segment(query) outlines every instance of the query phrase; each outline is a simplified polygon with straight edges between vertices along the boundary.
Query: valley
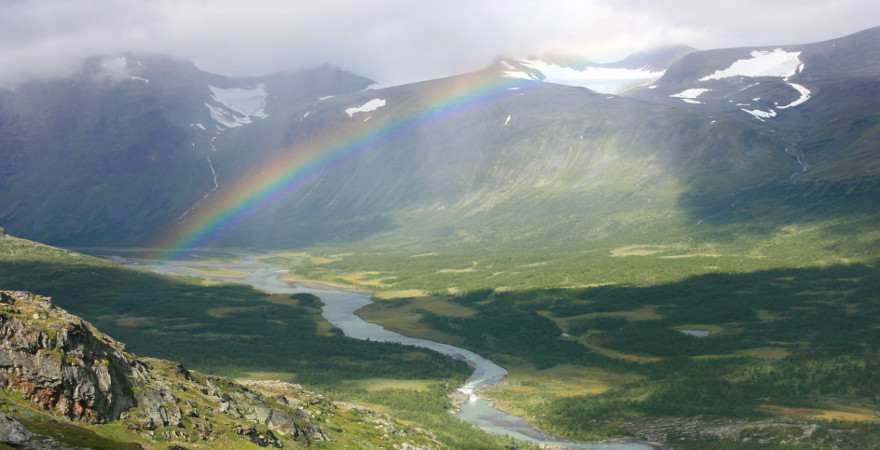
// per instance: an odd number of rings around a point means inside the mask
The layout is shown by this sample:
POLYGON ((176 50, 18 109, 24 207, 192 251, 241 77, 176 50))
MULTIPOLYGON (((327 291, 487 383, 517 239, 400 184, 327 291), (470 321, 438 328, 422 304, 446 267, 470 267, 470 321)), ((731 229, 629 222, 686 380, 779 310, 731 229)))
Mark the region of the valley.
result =
MULTIPOLYGON (((521 419, 496 410, 491 403, 479 396, 480 392, 502 381, 506 375, 505 369, 475 353, 453 346, 432 341, 404 336, 364 321, 353 313, 371 304, 369 293, 334 290, 325 286, 308 287, 286 284, 281 278, 283 271, 260 261, 260 257, 246 256, 241 261, 217 262, 202 262, 198 259, 188 262, 156 263, 149 261, 129 261, 135 267, 161 273, 191 276, 192 272, 203 273, 206 267, 215 272, 243 271, 244 276, 231 278, 235 281, 250 285, 264 292, 272 294, 311 294, 320 299, 323 318, 347 336, 371 342, 388 342, 429 349, 457 360, 465 361, 473 371, 463 385, 457 387, 452 395, 457 409, 457 416, 489 432, 513 438, 519 442, 526 442, 555 448, 605 450, 639 450, 653 448, 649 445, 618 443, 603 444, 593 443, 579 443, 560 441, 530 427, 521 419)), ((227 283, 231 279, 220 275, 212 279, 227 283)))
POLYGON ((256 75, 214 73, 197 61, 145 50, 96 52, 58 76, 29 77, 0 89, 0 331, 0 449, 135 449, 282 448, 430 450, 652 449, 799 450, 880 448, 880 44, 880 26, 811 42, 768 45, 745 39, 737 47, 700 49, 678 44, 646 48, 604 63, 561 52, 499 54, 480 65, 394 85, 329 64, 256 75))

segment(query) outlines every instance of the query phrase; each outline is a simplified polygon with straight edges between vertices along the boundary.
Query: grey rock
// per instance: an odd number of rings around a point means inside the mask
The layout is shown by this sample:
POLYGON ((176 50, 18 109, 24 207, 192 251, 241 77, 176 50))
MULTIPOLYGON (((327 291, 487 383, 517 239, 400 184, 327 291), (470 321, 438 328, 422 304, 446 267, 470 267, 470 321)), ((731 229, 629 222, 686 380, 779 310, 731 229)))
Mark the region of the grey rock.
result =
POLYGON ((0 442, 15 445, 19 445, 25 443, 33 437, 31 433, 27 431, 23 425, 13 418, 4 414, 0 414, 0 442))
POLYGON ((44 409, 55 410, 69 418, 91 422, 102 422, 118 419, 120 414, 136 402, 127 376, 131 373, 131 360, 124 353, 124 347, 96 330, 81 319, 53 306, 50 299, 23 292, 5 291, 1 302, 23 312, 19 315, 0 316, 0 385, 16 391, 44 409))

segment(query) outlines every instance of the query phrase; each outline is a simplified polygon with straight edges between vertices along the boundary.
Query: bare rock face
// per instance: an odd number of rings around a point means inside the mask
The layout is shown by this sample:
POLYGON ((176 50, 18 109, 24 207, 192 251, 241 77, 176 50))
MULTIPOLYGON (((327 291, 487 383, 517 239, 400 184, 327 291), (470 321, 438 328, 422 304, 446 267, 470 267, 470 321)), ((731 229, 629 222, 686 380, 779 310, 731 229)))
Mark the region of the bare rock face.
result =
POLYGON ((14 390, 44 409, 53 410, 71 419, 95 423, 117 420, 121 413, 135 404, 131 381, 137 371, 133 358, 125 353, 123 345, 102 334, 81 319, 53 306, 50 299, 23 292, 0 291, 0 386, 14 390))

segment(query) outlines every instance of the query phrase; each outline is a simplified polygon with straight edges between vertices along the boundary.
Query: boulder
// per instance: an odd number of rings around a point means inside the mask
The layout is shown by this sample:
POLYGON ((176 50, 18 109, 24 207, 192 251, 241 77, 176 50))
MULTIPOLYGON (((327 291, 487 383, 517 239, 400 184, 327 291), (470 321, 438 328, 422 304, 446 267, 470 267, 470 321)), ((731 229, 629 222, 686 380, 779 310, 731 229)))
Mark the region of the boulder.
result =
POLYGON ((14 419, 4 414, 0 414, 0 443, 15 445, 20 445, 30 440, 33 436, 28 432, 23 425, 14 419))

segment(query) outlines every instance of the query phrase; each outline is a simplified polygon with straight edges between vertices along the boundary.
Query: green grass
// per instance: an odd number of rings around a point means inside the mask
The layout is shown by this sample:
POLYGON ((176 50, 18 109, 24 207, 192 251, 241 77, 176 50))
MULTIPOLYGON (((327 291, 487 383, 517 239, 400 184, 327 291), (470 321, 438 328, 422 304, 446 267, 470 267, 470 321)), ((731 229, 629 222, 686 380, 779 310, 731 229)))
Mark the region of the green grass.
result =
MULTIPOLYGON (((398 345, 359 341, 328 331, 329 326, 319 315, 319 309, 314 296, 270 296, 242 285, 207 285, 199 280, 164 276, 124 268, 107 261, 41 245, 7 236, 0 236, 0 284, 4 289, 32 291, 52 297, 54 303, 94 323, 100 330, 127 344, 128 350, 143 356, 153 356, 181 362, 200 371, 233 377, 265 377, 295 381, 329 394, 335 399, 367 403, 437 434, 449 448, 503 448, 503 441, 486 434, 448 414, 449 402, 446 393, 459 385, 471 372, 465 364, 433 352, 398 345), (398 380, 424 380, 434 386, 426 391, 366 389, 363 383, 375 383, 378 378, 388 386, 398 380), (420 410, 412 405, 432 405, 420 410)), ((142 442, 114 425, 92 428, 66 423, 57 432, 93 448, 124 448, 124 439, 142 442)), ((329 431, 341 436, 347 448, 371 448, 384 445, 372 438, 373 428, 361 430, 356 422, 344 421, 329 431)), ((41 430, 54 429, 51 420, 43 414, 33 425, 41 430)))
POLYGON ((418 350, 392 344, 369 343, 334 334, 319 334, 320 317, 316 308, 297 301, 282 301, 243 285, 202 285, 199 281, 166 277, 120 267, 106 261, 36 246, 30 256, 23 256, 30 243, 8 237, 0 240, 0 285, 6 289, 27 290, 52 297, 56 304, 91 321, 101 330, 123 342, 135 353, 178 361, 203 371, 235 376, 252 372, 282 372, 299 382, 331 385, 340 380, 378 377, 432 378, 436 379, 461 378, 468 373, 466 366, 433 352, 418 350))
MULTIPOLYGON (((760 420, 772 416, 765 405, 834 409, 831 404, 867 408, 880 417, 880 383, 875 375, 880 368, 880 332, 874 319, 880 315, 880 269, 873 263, 794 269, 777 269, 745 273, 709 274, 647 286, 616 285, 578 289, 538 289, 502 292, 484 290, 446 297, 448 302, 475 310, 477 314, 462 317, 444 316, 418 308, 419 299, 385 301, 367 307, 362 314, 393 329, 398 320, 418 321, 432 336, 453 335, 464 346, 504 363, 519 377, 491 391, 501 405, 524 413, 544 429, 574 438, 593 439, 638 433, 639 424, 684 417, 699 424, 711 420, 735 422, 760 420), (618 380, 601 391, 572 396, 549 388, 560 381, 553 368, 572 366, 606 370, 605 380, 618 380), (718 331, 705 338, 690 337, 677 330, 695 323, 718 331), (563 333, 586 335, 615 354, 604 354, 563 333), (648 306, 657 312, 649 317, 632 313, 648 306), (587 321, 565 321, 570 317, 598 317, 587 321), (559 328, 559 323, 577 326, 578 330, 559 328), (765 354, 768 348, 778 349, 771 358, 765 354), (522 373, 529 373, 533 380, 523 380, 522 373)), ((836 425, 819 420, 823 427, 837 427, 847 449, 859 442, 880 443, 880 433, 846 422, 836 425)), ((596 380, 585 375, 573 390, 592 387, 596 380)), ((822 448, 815 440, 804 448, 822 448)), ((814 419, 799 417, 804 424, 814 419)))

